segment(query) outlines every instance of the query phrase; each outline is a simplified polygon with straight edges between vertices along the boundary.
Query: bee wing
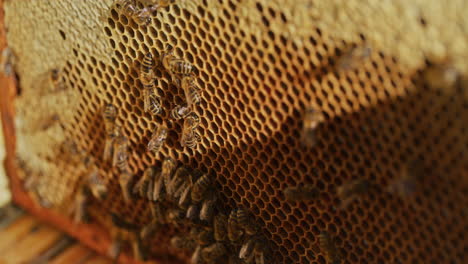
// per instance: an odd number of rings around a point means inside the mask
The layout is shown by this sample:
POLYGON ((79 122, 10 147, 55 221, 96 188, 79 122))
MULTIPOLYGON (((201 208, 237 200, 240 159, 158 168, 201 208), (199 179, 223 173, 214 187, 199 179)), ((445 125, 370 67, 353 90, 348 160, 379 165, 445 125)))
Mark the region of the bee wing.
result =
POLYGON ((194 205, 196 204, 192 205, 191 205, 187 211, 186 215, 186 219, 187 218, 191 220, 195 220, 199 214, 199 209, 198 205, 194 205))
POLYGON ((201 264, 203 260, 202 261, 201 252, 202 250, 200 246, 197 246, 197 247, 192 255, 190 264, 201 264))
POLYGON ((140 178, 134 186, 133 185, 132 192, 133 194, 137 194, 141 191, 138 190, 140 190, 143 183, 143 178, 140 178))
POLYGON ((131 179, 133 178, 133 174, 132 174, 125 172, 120 176, 119 180, 119 184, 121 188, 123 196, 125 201, 128 202, 133 199, 131 184, 131 179))
POLYGON ((164 180, 162 176, 160 175, 157 180, 154 181, 154 186, 152 195, 151 199, 154 201, 158 201, 162 199, 164 194, 164 180))
POLYGON ((256 252, 255 257, 255 263, 258 264, 265 264, 265 261, 264 252, 262 251, 258 252, 256 252))
POLYGON ((178 203, 181 208, 186 208, 190 202, 191 200, 191 185, 189 184, 187 184, 186 188, 184 190, 181 195, 178 203))
POLYGON ((141 239, 145 240, 149 238, 149 236, 150 236, 156 232, 160 225, 159 222, 154 219, 150 222, 150 223, 143 227, 140 233, 141 239))
POLYGON ((211 200, 204 201, 202 207, 200 211, 200 219, 206 221, 210 222, 212 215, 213 217, 214 206, 215 200, 213 199, 211 200))
POLYGON ((145 192, 143 197, 145 197, 150 200, 154 199, 153 198, 153 193, 154 185, 156 182, 157 181, 153 179, 149 179, 151 180, 148 180, 148 183, 147 188, 145 192))
POLYGON ((119 238, 113 240, 108 253, 111 258, 115 261, 117 261, 121 252, 123 241, 119 238))
POLYGON ((114 141, 113 138, 106 138, 105 140, 105 144, 103 154, 103 159, 104 161, 108 161, 112 158, 113 150, 113 145, 114 141))
POLYGON ((252 254, 254 244, 254 240, 253 239, 249 239, 245 244, 243 244, 239 252, 239 258, 242 259, 248 259, 252 254))
POLYGON ((165 222, 165 218, 166 218, 163 211, 162 205, 158 203, 152 203, 152 206, 150 207, 153 219, 157 221, 162 223, 165 222))

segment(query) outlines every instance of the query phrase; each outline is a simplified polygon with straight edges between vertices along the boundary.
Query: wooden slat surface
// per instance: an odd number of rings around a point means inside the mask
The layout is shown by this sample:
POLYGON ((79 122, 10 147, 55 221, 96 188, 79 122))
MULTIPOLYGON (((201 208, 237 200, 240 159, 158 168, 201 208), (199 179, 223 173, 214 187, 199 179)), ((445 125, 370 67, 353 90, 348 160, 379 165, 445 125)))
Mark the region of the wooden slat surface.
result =
POLYGON ((83 262, 94 254, 91 250, 82 245, 78 244, 75 244, 66 250, 61 254, 55 258, 49 263, 54 264, 74 264, 83 263, 83 262))
POLYGON ((92 250, 70 238, 65 234, 45 224, 41 223, 38 219, 28 215, 23 215, 0 230, 0 264, 21 264, 25 263, 32 264, 43 264, 47 263, 56 264, 86 264, 90 263, 101 264, 108 264, 112 263, 108 258, 98 255, 92 250))
POLYGON ((27 235, 31 228, 38 224, 36 220, 30 216, 23 216, 9 226, 4 229, 0 231, 0 255, 3 255, 4 251, 8 249, 13 244, 20 240, 27 235))
POLYGON ((38 230, 34 232, 29 234, 21 240, 16 242, 13 246, 2 255, 1 258, 8 263, 26 263, 30 260, 38 256, 43 252, 53 245, 58 239, 60 237, 60 233, 54 229, 43 225, 44 226, 39 226, 38 230))

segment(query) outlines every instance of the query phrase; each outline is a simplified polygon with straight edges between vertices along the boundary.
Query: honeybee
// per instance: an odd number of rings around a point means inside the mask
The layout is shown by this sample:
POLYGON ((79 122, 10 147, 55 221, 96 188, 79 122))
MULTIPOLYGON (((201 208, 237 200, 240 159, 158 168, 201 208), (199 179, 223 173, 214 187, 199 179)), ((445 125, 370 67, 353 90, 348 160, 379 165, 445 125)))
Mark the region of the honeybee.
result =
POLYGON ((319 125, 323 122, 324 122, 325 118, 322 112, 312 107, 308 107, 305 112, 303 120, 303 126, 301 135, 301 139, 304 145, 308 146, 309 147, 313 147, 316 143, 316 130, 319 125))
POLYGON ((244 229, 244 230, 247 235, 252 235, 256 233, 257 233, 258 228, 251 216, 247 211, 241 208, 240 207, 237 211, 237 217, 239 226, 244 229))
MULTIPOLYGON (((148 100, 149 108, 148 108, 151 113, 155 116, 161 113, 162 111, 162 105, 160 96, 155 93, 155 90, 151 90, 151 91, 149 94, 148 100)), ((148 90, 143 90, 146 91, 148 90)))
POLYGON ((140 74, 139 78, 143 86, 144 104, 144 111, 146 112, 151 111, 155 116, 161 112, 161 104, 159 96, 155 95, 154 73, 153 69, 154 63, 153 57, 151 53, 147 53, 144 57, 140 69, 140 74))
POLYGON ((108 254, 114 261, 116 263, 122 251, 123 244, 124 242, 121 237, 122 236, 117 236, 112 239, 112 241, 111 246, 110 246, 108 254))
MULTIPOLYGON (((112 127, 114 122, 117 116, 117 111, 116 107, 111 104, 108 104, 104 107, 103 112, 103 117, 105 124, 106 122, 106 127, 107 127, 107 123, 110 123, 112 127)), ((106 129, 106 130, 107 131, 109 129, 106 129)))
POLYGON ((368 45, 361 45, 363 46, 359 46, 353 47, 344 52, 338 59, 336 64, 338 69, 343 70, 351 70, 355 68, 365 60, 371 56, 372 50, 370 46, 368 45))
POLYGON ((368 180, 364 179, 357 179, 338 187, 337 189, 337 193, 340 199, 341 199, 341 203, 340 208, 344 208, 349 205, 349 204, 360 196, 369 191, 370 186, 370 182, 368 180))
POLYGON ((174 50, 172 46, 171 45, 167 45, 165 50, 162 54, 161 59, 161 63, 166 70, 170 73, 173 83, 177 83, 177 75, 187 75, 191 74, 194 68, 192 64, 183 60, 183 59, 177 57, 173 55, 174 50))
POLYGON ((201 255, 202 249, 200 245, 198 246, 197 246, 193 254, 192 254, 190 263, 193 264, 200 264, 204 263, 204 262, 201 255))
POLYGON ((225 241, 227 238, 227 227, 228 217, 224 214, 220 213, 215 216, 213 226, 214 224, 214 237, 216 241, 225 241))
POLYGON ((144 85, 145 89, 147 85, 151 85, 151 88, 155 86, 153 81, 155 76, 154 73, 153 69, 154 65, 153 55, 149 52, 143 57, 143 60, 140 67, 140 76, 139 74, 140 82, 144 85))
POLYGON ((417 186, 417 181, 423 177, 423 171, 418 161, 414 161, 410 163, 403 165, 401 169, 401 174, 399 178, 393 183, 387 187, 387 191, 391 193, 395 193, 403 198, 408 196, 412 194, 416 190, 417 186))
POLYGON ((459 78, 459 72, 455 68, 445 62, 444 64, 440 64, 428 67, 423 73, 423 77, 425 81, 431 89, 449 92, 453 92, 456 85, 455 85, 459 78))
POLYGON ((185 94, 186 98, 187 105, 192 108, 195 105, 200 103, 201 99, 201 97, 199 93, 199 90, 196 85, 194 76, 191 74, 189 75, 184 75, 182 78, 181 82, 181 86, 185 94))
POLYGON ((196 130, 198 128, 200 121, 198 116, 194 113, 189 113, 191 114, 187 115, 184 121, 182 132, 181 141, 181 145, 184 147, 195 148, 198 143, 201 139, 200 136, 196 130))
POLYGON ((178 203, 179 207, 185 209, 188 207, 191 201, 191 191, 192 185, 191 183, 187 183, 184 187, 180 196, 178 203))
POLYGON ((154 178, 154 184, 153 191, 152 191, 150 199, 154 201, 160 201, 165 193, 165 189, 164 180, 160 173, 158 173, 157 177, 154 178))
POLYGON ((148 151, 152 151, 155 155, 160 151, 163 145, 166 140, 168 132, 167 126, 164 124, 160 124, 155 130, 148 144, 147 149, 148 151))
POLYGON ((167 191, 168 195, 173 196, 177 189, 178 190, 182 184, 187 178, 190 174, 189 170, 185 166, 181 166, 179 167, 178 167, 169 183, 168 182, 167 191))
POLYGON ((161 203, 151 203, 151 206, 150 206, 152 218, 159 222, 163 223, 166 222, 166 217, 164 209, 161 203))
POLYGON ((146 225, 145 225, 140 232, 140 235, 141 239, 145 240, 147 239, 156 232, 158 231, 158 230, 161 226, 160 220, 156 219, 151 219, 153 220, 146 225))
POLYGON ((90 192, 86 185, 82 184, 79 189, 77 194, 76 195, 74 203, 74 222, 76 223, 87 222, 89 219, 89 217, 87 209, 89 202, 90 192))
POLYGON ((186 218, 192 221, 196 221, 199 215, 200 209, 198 205, 196 204, 192 204, 187 210, 186 214, 186 218))
POLYGON ((114 144, 113 149, 114 147, 113 160, 113 161, 112 165, 118 167, 121 172, 130 170, 129 169, 128 160, 128 140, 125 136, 121 135, 120 135, 116 138, 115 139, 114 144))
POLYGON ((113 155, 114 142, 117 137, 119 137, 121 129, 121 127, 117 125, 115 125, 111 128, 111 131, 106 131, 105 145, 104 148, 103 156, 103 160, 106 161, 110 160, 113 155))
POLYGON ((253 249, 253 253, 255 257, 255 263, 258 264, 264 264, 265 262, 265 256, 266 244, 265 242, 261 240, 257 240, 253 249))
POLYGON ((209 199, 208 199, 203 202, 200 211, 200 220, 206 221, 207 222, 211 222, 212 217, 213 217, 215 206, 216 201, 216 197, 213 198, 209 199))
POLYGON ((238 218, 237 209, 233 209, 230 214, 228 218, 227 232, 229 240, 232 242, 236 242, 242 237, 243 233, 242 229, 240 227, 239 229, 238 218))
POLYGON ((191 197, 192 201, 196 202, 200 202, 202 200, 211 184, 211 182, 210 178, 208 174, 204 174, 195 182, 192 188, 191 195, 191 197))
POLYGON ((191 236, 194 237, 196 242, 200 245, 205 246, 210 244, 214 242, 213 233, 213 229, 211 228, 204 227, 202 228, 192 228, 191 232, 191 236))
POLYGON ((100 200, 104 200, 107 195, 108 191, 108 189, 104 181, 101 179, 97 170, 94 170, 94 171, 90 173, 88 180, 88 185, 93 196, 100 200))
POLYGON ((190 184, 186 181, 182 181, 181 183, 172 195, 173 200, 174 202, 178 202, 181 196, 189 185, 190 184))
POLYGON ((255 238, 250 238, 243 244, 239 252, 239 257, 241 260, 245 260, 246 263, 250 263, 253 258, 253 252, 256 242, 255 238), (250 261, 247 261, 248 260, 250 261))
POLYGON ((319 244, 321 251, 323 251, 328 264, 338 264, 342 261, 339 255, 338 250, 336 247, 334 239, 325 231, 322 231, 319 236, 319 244))
POLYGON ((125 201, 128 202, 133 199, 131 184, 131 182, 134 176, 135 175, 127 171, 123 171, 120 176, 119 179, 119 184, 122 191, 123 196, 125 201))
POLYGON ((154 178, 156 174, 156 168, 152 167, 148 167, 144 172, 143 175, 138 182, 134 185, 133 190, 133 194, 138 193, 140 197, 147 197, 148 190, 153 181, 154 178))
POLYGON ((145 26, 149 24, 152 20, 150 16, 154 8, 152 7, 148 7, 140 9, 137 6, 135 1, 133 0, 118 0, 116 1, 117 5, 117 8, 126 16, 127 16, 131 18, 137 23, 145 26))
POLYGON ((176 225, 183 222, 184 220, 185 213, 181 210, 177 208, 173 208, 167 212, 167 222, 170 224, 176 224, 176 225))
POLYGON ((222 243, 218 242, 215 243, 202 249, 201 256, 202 254, 202 259, 208 262, 209 263, 216 263, 215 261, 226 254, 227 250, 226 246, 222 243))
POLYGON ((110 159, 112 155, 114 139, 119 135, 120 131, 120 127, 115 124, 115 120, 117 115, 117 109, 112 104, 108 104, 103 108, 102 112, 103 120, 104 118, 105 132, 106 136, 104 149, 103 158, 106 161, 110 159))
POLYGON ((164 180, 165 187, 168 188, 169 183, 172 176, 177 166, 177 162, 173 159, 169 157, 166 157, 162 163, 161 176, 164 180))
POLYGON ((185 105, 177 105, 176 107, 171 110, 171 115, 170 113, 172 119, 178 120, 183 118, 187 116, 191 112, 191 108, 189 106, 185 105))
POLYGON ((305 186, 288 187, 283 191, 285 198, 289 201, 308 201, 316 199, 319 195, 319 193, 318 189, 313 186, 309 184, 303 185, 305 186))
POLYGON ((53 88, 52 91, 59 91, 65 89, 65 85, 64 81, 62 77, 62 71, 59 69, 53 69, 49 71, 49 80, 52 85, 53 88))
POLYGON ((179 236, 175 236, 171 238, 170 242, 171 246, 180 249, 187 249, 191 250, 195 248, 196 244, 195 241, 186 237, 179 236))

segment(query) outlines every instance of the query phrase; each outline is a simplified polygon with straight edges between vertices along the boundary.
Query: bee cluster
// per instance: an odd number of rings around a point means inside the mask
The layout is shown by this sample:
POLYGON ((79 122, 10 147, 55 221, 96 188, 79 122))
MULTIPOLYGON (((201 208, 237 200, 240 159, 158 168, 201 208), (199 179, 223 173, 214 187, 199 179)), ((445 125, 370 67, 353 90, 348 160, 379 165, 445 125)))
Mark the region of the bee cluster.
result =
MULTIPOLYGON (((145 170, 143 175, 131 188, 127 188, 130 192, 130 200, 138 198, 147 200, 150 204, 152 218, 147 225, 139 228, 131 224, 122 224, 122 220, 113 220, 114 225, 119 228, 123 228, 135 235, 135 240, 130 242, 141 244, 133 247, 135 257, 141 257, 140 260, 145 260, 148 255, 144 246, 141 245, 142 241, 146 241, 157 232, 168 225, 172 225, 181 229, 191 228, 189 234, 177 234, 170 240, 171 246, 177 249, 193 251, 191 263, 219 263, 221 257, 229 257, 229 263, 265 263, 266 255, 268 248, 265 238, 258 232, 259 228, 254 219, 246 210, 240 208, 229 211, 221 204, 212 179, 207 173, 191 170, 185 166, 177 166, 176 161, 167 157, 163 162, 161 168, 151 167, 145 170), (143 254, 136 251, 143 248, 143 254)), ((121 238, 117 236, 113 244, 121 244, 121 238)))
MULTIPOLYGON (((164 158, 161 168, 150 167, 145 170, 142 177, 137 181, 133 181, 133 176, 127 170, 122 172, 123 176, 119 180, 125 200, 130 203, 136 199, 144 199, 149 203, 152 218, 145 226, 141 227, 125 221, 121 215, 110 213, 113 226, 111 233, 113 241, 109 253, 113 258, 117 259, 125 243, 130 243, 134 256, 137 260, 146 261, 149 256, 149 248, 147 242, 159 231, 168 226, 173 226, 181 230, 191 229, 189 234, 176 234, 169 242, 174 249, 192 251, 191 263, 218 263, 224 256, 230 260, 226 263, 252 263, 259 264, 264 263, 268 257, 269 248, 267 240, 259 232, 259 227, 252 216, 243 207, 229 210, 221 203, 213 181, 209 174, 196 170, 192 170, 185 166, 178 166, 176 161, 171 158, 164 158)), ((85 222, 90 219, 87 210, 91 197, 101 200, 106 199, 107 187, 89 160, 90 173, 87 180, 81 185, 76 194, 73 208, 75 222, 85 222)))

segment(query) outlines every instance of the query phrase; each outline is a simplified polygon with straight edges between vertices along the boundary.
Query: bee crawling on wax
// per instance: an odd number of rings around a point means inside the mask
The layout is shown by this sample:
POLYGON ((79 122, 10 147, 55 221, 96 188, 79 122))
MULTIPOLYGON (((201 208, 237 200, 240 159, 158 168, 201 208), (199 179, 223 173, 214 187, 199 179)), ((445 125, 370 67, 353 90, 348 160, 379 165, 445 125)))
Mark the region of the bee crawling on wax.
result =
POLYGON ((287 188, 283 190, 283 192, 285 196, 288 201, 308 201, 315 200, 319 195, 319 190, 314 186, 309 184, 305 184, 307 185, 292 187, 287 187, 287 188))
POLYGON ((167 138, 168 130, 167 126, 164 124, 160 124, 162 125, 157 126, 153 133, 149 142, 147 146, 147 150, 153 152, 155 155, 158 154, 167 138))
POLYGON ((365 44, 359 46, 351 47, 344 51, 344 52, 338 59, 336 64, 338 69, 340 70, 344 70, 345 71, 354 69, 364 62, 364 61, 370 57, 372 52, 372 47, 371 49, 370 45, 365 44))
POLYGON ((123 135, 119 135, 114 141, 114 142, 113 146, 114 150, 112 162, 113 166, 118 167, 121 172, 128 171, 129 171, 128 159, 129 155, 128 150, 128 146, 129 142, 127 138, 123 135))
POLYGON ((91 192, 93 196, 100 200, 104 200, 107 196, 108 190, 107 186, 103 179, 101 178, 97 169, 96 167, 89 175, 88 178, 88 185, 91 192))
POLYGON ((337 188, 337 194, 341 201, 341 203, 340 207, 343 208, 347 207, 351 202, 359 198, 366 193, 371 189, 371 184, 368 180, 364 179, 359 179, 348 182, 342 185, 337 188))
POLYGON ((181 76, 185 76, 189 75, 194 71, 194 67, 191 63, 187 62, 180 58, 176 57, 173 53, 174 53, 174 49, 172 45, 167 45, 166 48, 161 57, 161 64, 163 65, 164 69, 168 71, 171 76, 172 82, 178 85, 180 81, 179 78, 181 76))
POLYGON ((322 252, 323 250, 327 263, 328 264, 337 264, 341 263, 341 258, 340 256, 333 237, 327 232, 326 231, 322 231, 319 236, 319 245, 322 252))
POLYGON ((301 139, 304 145, 310 147, 316 146, 315 145, 317 141, 316 136, 316 131, 318 126, 325 121, 325 119, 324 114, 320 111, 312 107, 308 107, 305 111, 305 113, 303 119, 303 126, 301 134, 301 139))
POLYGON ((115 3, 118 10, 123 14, 128 17, 132 19, 138 24, 145 26, 151 23, 152 19, 150 14, 154 11, 154 7, 149 7, 139 8, 135 0, 117 0, 115 3))
POLYGON ((190 113, 192 114, 187 115, 184 121, 181 138, 181 143, 182 147, 195 148, 200 141, 201 141, 201 137, 199 133, 196 131, 198 127, 200 122, 199 117, 194 113, 190 113))

